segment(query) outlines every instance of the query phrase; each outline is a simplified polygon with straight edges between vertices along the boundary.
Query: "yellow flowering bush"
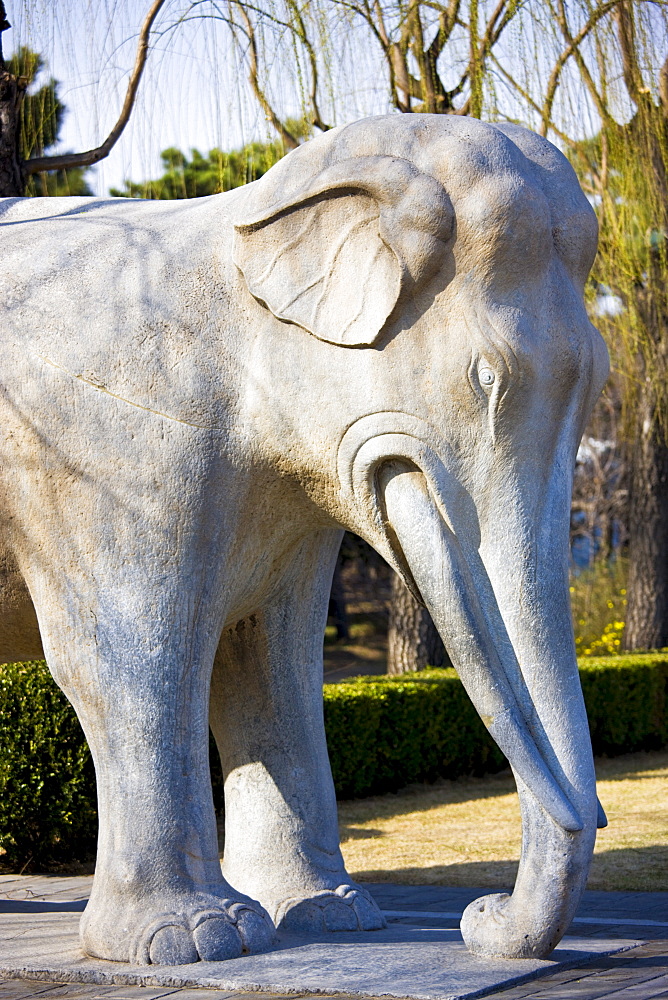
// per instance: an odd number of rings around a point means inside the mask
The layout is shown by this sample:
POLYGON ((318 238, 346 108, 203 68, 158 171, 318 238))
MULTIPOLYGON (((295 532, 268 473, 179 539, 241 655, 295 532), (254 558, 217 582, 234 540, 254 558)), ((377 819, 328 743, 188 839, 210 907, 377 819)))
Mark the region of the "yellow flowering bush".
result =
POLYGON ((582 636, 576 636, 576 645, 578 656, 599 656, 616 654, 620 652, 625 622, 616 620, 608 623, 604 628, 601 637, 593 640, 586 645, 582 636))
POLYGON ((570 589, 577 656, 606 656, 618 654, 622 651, 622 646, 627 604, 625 583, 626 569, 624 560, 619 559, 612 563, 601 562, 572 578, 570 589))

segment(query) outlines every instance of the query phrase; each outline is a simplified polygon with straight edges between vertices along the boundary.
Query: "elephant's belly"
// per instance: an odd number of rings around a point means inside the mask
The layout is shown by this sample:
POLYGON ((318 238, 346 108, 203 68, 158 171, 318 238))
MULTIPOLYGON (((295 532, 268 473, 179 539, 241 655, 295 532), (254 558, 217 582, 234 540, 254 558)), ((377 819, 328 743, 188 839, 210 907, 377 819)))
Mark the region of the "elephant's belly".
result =
POLYGON ((43 657, 43 650, 35 610, 25 583, 9 555, 0 549, 0 663, 12 662, 43 657))

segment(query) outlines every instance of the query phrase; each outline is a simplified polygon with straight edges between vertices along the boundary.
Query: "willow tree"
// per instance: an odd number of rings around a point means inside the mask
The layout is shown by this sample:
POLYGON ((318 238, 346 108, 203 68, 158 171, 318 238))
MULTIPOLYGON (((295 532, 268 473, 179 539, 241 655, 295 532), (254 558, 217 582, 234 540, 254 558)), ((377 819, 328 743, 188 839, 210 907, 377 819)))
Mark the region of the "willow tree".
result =
MULTIPOLYGON (((542 93, 513 82, 542 133, 561 144, 570 157, 599 215, 600 245, 592 276, 592 302, 600 291, 617 296, 618 310, 594 317, 609 343, 613 364, 624 386, 624 424, 630 493, 628 527, 629 570, 625 643, 627 649, 660 648, 668 643, 668 5, 641 0, 547 1, 551 24, 561 48, 553 62, 542 93), (595 125, 588 136, 582 134, 588 110, 595 125)), ((546 43, 541 53, 544 61, 549 50, 546 43)))
POLYGON ((140 29, 135 64, 130 77, 124 103, 117 121, 106 139, 97 147, 81 152, 44 156, 44 152, 55 140, 64 108, 58 99, 54 82, 41 87, 37 94, 31 94, 29 89, 41 67, 36 56, 27 49, 21 49, 10 59, 5 59, 3 53, 3 34, 10 29, 4 2, 0 0, 0 197, 24 195, 37 192, 30 179, 38 175, 42 187, 48 190, 50 174, 52 189, 60 173, 69 170, 82 170, 106 158, 120 137, 130 118, 149 50, 149 36, 156 18, 166 0, 153 0, 140 29))
POLYGON ((630 468, 629 569, 627 617, 625 641, 627 649, 658 648, 668 645, 668 164, 668 43, 660 67, 655 66, 641 36, 656 26, 647 23, 636 29, 634 5, 624 2, 615 8, 616 42, 622 69, 622 79, 635 110, 629 121, 618 125, 601 95, 602 127, 591 174, 600 198, 601 250, 595 274, 601 282, 616 290, 624 306, 624 321, 612 324, 610 340, 616 360, 625 374, 630 468))
MULTIPOLYGON (((384 3, 379 0, 276 0, 229 0, 223 9, 209 0, 194 0, 190 10, 199 9, 203 15, 227 20, 246 59, 251 87, 267 118, 283 138, 287 148, 294 148, 299 142, 291 133, 271 96, 263 63, 279 38, 286 46, 294 75, 299 78, 305 109, 314 127, 324 131, 329 127, 321 112, 323 69, 331 68, 335 51, 341 48, 347 35, 354 34, 356 58, 352 64, 352 89, 363 90, 367 84, 363 76, 381 63, 384 67, 389 106, 403 113, 418 112, 481 116, 484 108, 490 63, 495 56, 505 30, 528 1, 524 0, 390 0, 384 3)), ((346 98, 339 92, 337 102, 345 114, 346 98)))

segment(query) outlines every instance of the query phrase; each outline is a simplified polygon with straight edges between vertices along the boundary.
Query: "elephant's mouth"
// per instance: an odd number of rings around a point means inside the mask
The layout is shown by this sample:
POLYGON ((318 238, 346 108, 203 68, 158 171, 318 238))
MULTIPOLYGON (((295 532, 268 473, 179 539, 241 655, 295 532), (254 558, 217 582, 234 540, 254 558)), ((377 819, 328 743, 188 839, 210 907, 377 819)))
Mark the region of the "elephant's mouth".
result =
POLYGON ((361 418, 345 436, 339 452, 339 467, 342 485, 367 522, 373 524, 373 544, 402 577, 417 599, 428 608, 460 677, 483 722, 520 777, 553 820, 566 832, 581 831, 584 823, 572 801, 562 774, 559 781, 536 741, 503 666, 489 630, 470 571, 449 517, 448 508, 455 504, 461 488, 448 468, 448 450, 434 430, 421 419, 398 413, 380 413, 361 418))

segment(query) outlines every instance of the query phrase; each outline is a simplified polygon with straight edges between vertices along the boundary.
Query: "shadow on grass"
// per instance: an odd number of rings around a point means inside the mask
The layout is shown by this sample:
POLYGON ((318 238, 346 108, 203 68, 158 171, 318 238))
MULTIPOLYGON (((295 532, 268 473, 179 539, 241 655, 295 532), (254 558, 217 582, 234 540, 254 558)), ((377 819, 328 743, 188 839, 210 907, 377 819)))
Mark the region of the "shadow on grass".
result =
POLYGON ((483 776, 467 776, 453 779, 441 778, 432 783, 417 783, 406 786, 395 792, 355 799, 339 799, 339 811, 342 839, 349 835, 347 824, 354 826, 356 822, 365 822, 374 817, 385 818, 428 809, 443 805, 490 799, 516 794, 516 786, 510 768, 500 772, 483 776))
POLYGON ((511 891, 516 878, 518 862, 511 860, 459 863, 454 864, 377 870, 355 870, 350 872, 352 877, 364 882, 391 883, 410 885, 437 885, 472 888, 482 887, 502 891, 511 891))
POLYGON ((593 890, 656 892, 668 892, 668 845, 660 844, 637 847, 626 847, 605 851, 601 851, 595 854, 587 887, 593 890))
MULTIPOLYGON (((595 854, 587 888, 593 890, 630 892, 668 892, 668 845, 651 845, 650 846, 621 848, 595 854)), ((481 861, 419 867, 355 870, 350 873, 355 879, 366 882, 379 882, 412 885, 436 885, 472 888, 479 887, 511 892, 517 874, 518 864, 516 860, 495 861, 481 861)))

